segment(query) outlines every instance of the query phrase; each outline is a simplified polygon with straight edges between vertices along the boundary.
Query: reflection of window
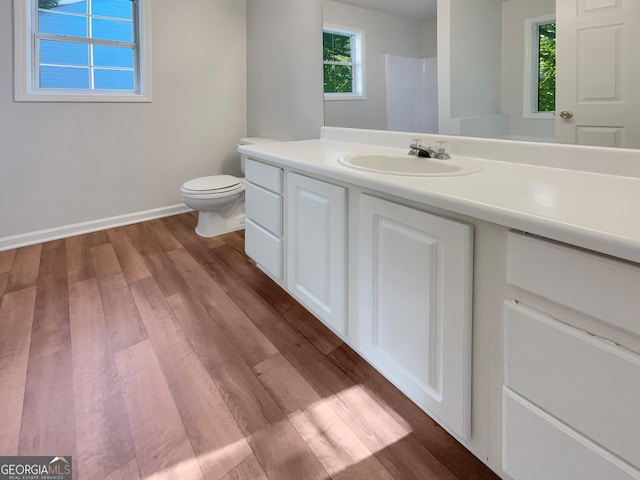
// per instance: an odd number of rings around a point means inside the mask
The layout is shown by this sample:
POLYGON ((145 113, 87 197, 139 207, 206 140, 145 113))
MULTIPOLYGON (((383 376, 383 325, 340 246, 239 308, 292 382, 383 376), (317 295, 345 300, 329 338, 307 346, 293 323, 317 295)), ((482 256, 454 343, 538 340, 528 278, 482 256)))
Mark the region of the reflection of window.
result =
POLYGON ((149 52, 144 51, 148 44, 148 31, 144 22, 145 12, 138 0, 15 0, 16 64, 16 100, 80 100, 84 101, 105 100, 148 100, 149 88, 145 73, 149 73, 149 52))
POLYGON ((363 32, 345 28, 325 25, 323 33, 324 89, 326 99, 333 99, 364 98, 363 66, 363 32))
POLYGON ((525 20, 525 59, 524 94, 524 118, 552 118, 555 110, 556 80, 556 27, 554 15, 549 15, 525 20))

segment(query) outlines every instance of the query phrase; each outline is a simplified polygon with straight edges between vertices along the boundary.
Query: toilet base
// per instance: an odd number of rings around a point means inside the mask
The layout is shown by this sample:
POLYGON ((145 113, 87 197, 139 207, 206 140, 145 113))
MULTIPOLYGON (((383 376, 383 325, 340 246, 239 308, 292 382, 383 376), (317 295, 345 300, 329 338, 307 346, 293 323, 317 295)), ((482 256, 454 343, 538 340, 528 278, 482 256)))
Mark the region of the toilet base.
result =
POLYGON ((218 212, 198 212, 198 222, 195 231, 199 236, 206 237, 212 237, 228 233, 239 230, 244 229, 245 214, 241 213, 224 219, 218 212))

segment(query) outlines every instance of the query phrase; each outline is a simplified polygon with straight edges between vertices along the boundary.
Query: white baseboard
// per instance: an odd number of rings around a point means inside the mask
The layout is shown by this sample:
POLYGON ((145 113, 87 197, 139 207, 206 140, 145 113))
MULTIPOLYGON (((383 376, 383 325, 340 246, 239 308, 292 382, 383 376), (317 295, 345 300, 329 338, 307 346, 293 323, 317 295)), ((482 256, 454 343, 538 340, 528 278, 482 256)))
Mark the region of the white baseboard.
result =
POLYGON ((171 206, 100 219, 79 223, 0 238, 0 251, 7 250, 82 234, 140 222, 184 213, 192 210, 184 204, 177 204, 171 206))

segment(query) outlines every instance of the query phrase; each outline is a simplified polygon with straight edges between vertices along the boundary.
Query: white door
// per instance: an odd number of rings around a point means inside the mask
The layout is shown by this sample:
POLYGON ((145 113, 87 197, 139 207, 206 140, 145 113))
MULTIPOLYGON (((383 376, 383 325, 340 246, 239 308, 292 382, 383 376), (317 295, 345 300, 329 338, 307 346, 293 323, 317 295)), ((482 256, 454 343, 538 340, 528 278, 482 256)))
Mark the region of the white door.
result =
POLYGON ((360 196, 359 308, 359 322, 358 343, 360 351, 370 363, 418 405, 437 418, 463 439, 469 438, 470 428, 472 240, 470 226, 364 194, 360 196))
POLYGON ((557 43, 556 139, 559 143, 640 148, 640 0, 558 0, 556 4, 558 29, 557 43))
POLYGON ((340 335, 346 335, 346 266, 345 188, 293 173, 287 173, 287 284, 289 292, 317 317, 340 335))

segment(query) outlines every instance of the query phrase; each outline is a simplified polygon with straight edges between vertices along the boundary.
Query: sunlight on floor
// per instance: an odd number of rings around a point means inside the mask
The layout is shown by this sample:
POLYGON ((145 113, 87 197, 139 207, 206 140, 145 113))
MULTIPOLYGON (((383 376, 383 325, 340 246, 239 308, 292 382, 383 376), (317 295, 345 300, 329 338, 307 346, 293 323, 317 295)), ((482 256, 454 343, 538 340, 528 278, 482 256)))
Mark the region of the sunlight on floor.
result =
POLYGON ((373 454, 399 441, 412 431, 408 423, 401 423, 395 419, 360 385, 356 385, 316 402, 302 410, 289 415, 289 419, 295 428, 330 475, 334 477, 341 472, 356 468, 363 474, 361 478, 387 478, 379 474, 385 471, 373 454), (374 472, 378 472, 373 477, 368 476, 374 472))
POLYGON ((216 450, 182 461, 162 470, 147 476, 143 477, 143 480, 197 480, 203 478, 222 478, 253 452, 244 438, 216 450))
MULTIPOLYGON (((348 476, 356 470, 360 478, 392 479, 376 458, 374 454, 402 440, 412 431, 408 423, 399 421, 388 412, 360 385, 356 385, 314 403, 289 415, 283 422, 290 422, 315 456, 331 477, 341 478, 341 472, 349 472, 348 476)), ((218 449, 181 462, 144 478, 144 480, 188 479, 199 478, 197 470, 202 470, 205 478, 221 478, 231 471, 253 453, 250 439, 242 439, 218 449)), ((289 443, 288 439, 273 438, 274 444, 286 448, 289 443)), ((304 455, 304 451, 283 452, 283 457, 304 455)))

